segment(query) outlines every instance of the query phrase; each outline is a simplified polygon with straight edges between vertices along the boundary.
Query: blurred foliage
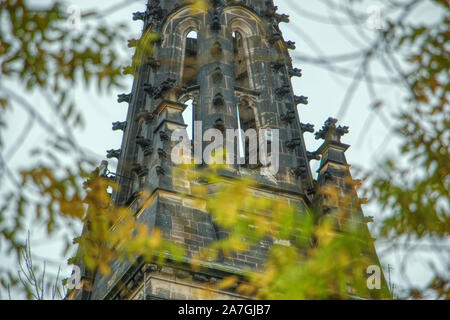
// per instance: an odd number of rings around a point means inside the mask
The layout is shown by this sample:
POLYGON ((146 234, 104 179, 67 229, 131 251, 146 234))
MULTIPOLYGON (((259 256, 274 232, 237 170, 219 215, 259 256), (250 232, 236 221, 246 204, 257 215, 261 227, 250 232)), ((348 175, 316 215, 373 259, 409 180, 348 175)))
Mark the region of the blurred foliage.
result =
POLYGON ((19 280, 26 292, 27 299, 44 300, 49 298, 53 300, 59 300, 64 298, 66 294, 66 291, 61 280, 61 268, 58 268, 58 272, 54 281, 48 281, 46 274, 46 263, 43 264, 42 271, 40 270, 40 266, 36 266, 33 262, 31 248, 30 235, 28 232, 28 235, 25 248, 21 252, 21 258, 20 269, 18 272, 18 276, 19 280))
MULTIPOLYGON (((368 290, 366 268, 373 260, 366 245, 373 242, 370 236, 349 219, 338 219, 352 214, 341 208, 336 216, 321 216, 319 212, 293 207, 285 202, 256 195, 252 191, 255 182, 248 178, 232 184, 216 173, 218 168, 212 167, 202 171, 191 172, 193 180, 204 179, 208 184, 198 183, 192 191, 206 202, 208 210, 220 226, 227 230, 228 236, 199 253, 192 265, 197 268, 200 260, 213 260, 220 254, 226 256, 245 251, 266 237, 279 239, 271 251, 267 266, 259 272, 246 272, 244 282, 237 290, 243 294, 252 294, 265 299, 348 299, 354 295, 376 298, 389 298, 389 292, 368 290), (210 186, 221 185, 212 192, 210 186)), ((408 107, 399 117, 400 125, 398 130, 403 142, 401 151, 408 161, 407 165, 390 159, 373 179, 368 190, 390 215, 382 223, 380 237, 391 240, 405 235, 412 238, 436 237, 448 240, 449 157, 448 152, 449 131, 448 88, 449 60, 448 56, 449 20, 446 15, 435 25, 409 25, 405 22, 391 23, 382 38, 392 49, 408 54, 408 73, 403 75, 409 91, 408 107)), ((164 240, 160 231, 150 229, 136 221, 134 212, 127 207, 116 207, 111 203, 109 191, 118 189, 117 185, 98 171, 90 172, 94 164, 84 155, 74 156, 76 166, 64 167, 56 154, 73 155, 69 152, 76 143, 68 132, 66 136, 58 137, 45 154, 51 165, 40 164, 21 172, 21 181, 15 181, 16 190, 4 196, 0 209, 0 242, 19 257, 26 246, 22 238, 28 212, 33 212, 34 221, 46 226, 49 235, 60 229, 74 230, 74 222, 85 225, 83 236, 73 242, 79 246, 78 254, 70 263, 81 261, 93 272, 110 273, 110 262, 116 259, 131 260, 141 257, 148 261, 158 260, 161 264, 167 256, 180 261, 184 254, 183 249, 164 240)), ((56 113, 62 117, 70 128, 82 124, 81 110, 67 97, 73 86, 95 84, 99 91, 120 87, 121 63, 116 49, 125 43, 125 25, 82 24, 80 31, 68 28, 64 5, 58 2, 48 9, 32 9, 25 0, 7 0, 0 3, 0 109, 20 107, 39 120, 39 111, 23 101, 22 96, 37 90, 51 94, 56 113), (7 81, 17 81, 22 87, 10 91, 7 81)), ((138 47, 131 66, 132 74, 159 39, 158 34, 146 32, 141 40, 130 41, 130 45, 138 47)), ((428 286, 443 298, 449 298, 448 275, 437 275, 428 286)), ((0 269, 0 281, 4 288, 19 283, 16 275, 9 270, 0 269)), ((220 289, 234 286, 239 278, 231 277, 219 284, 220 289)), ((83 20, 102 18, 97 12, 83 14, 83 20)), ((194 10, 206 10, 207 1, 196 1, 194 10)), ((430 0, 448 10, 450 5, 444 0, 430 0)), ((423 295, 419 288, 410 292, 415 299, 423 295)), ((51 132, 51 126, 41 118, 41 124, 51 132)), ((0 130, 9 125, 0 117, 0 130)), ((339 196, 338 191, 326 190, 329 194, 339 196)), ((142 192, 142 200, 149 196, 142 192)), ((43 151, 38 148, 35 155, 43 151)))
MULTIPOLYGON (((384 40, 392 50, 406 56, 407 71, 400 73, 408 90, 408 96, 403 109, 397 116, 398 122, 396 131, 401 139, 400 159, 389 158, 371 178, 366 188, 371 198, 381 205, 386 215, 381 224, 379 237, 391 241, 405 238, 412 241, 420 239, 436 239, 443 244, 449 239, 450 227, 449 203, 450 185, 450 157, 449 152, 450 130, 449 79, 450 58, 448 53, 450 34, 449 2, 444 0, 434 0, 430 2, 443 9, 443 14, 434 21, 419 23, 413 19, 389 23, 388 29, 384 31, 384 40)), ((427 287, 441 298, 450 299, 450 276, 447 271, 442 274, 433 269, 436 275, 427 287)), ((443 268, 448 270, 450 263, 437 247, 435 253, 442 258, 443 268)), ((410 295, 419 299, 424 289, 412 288, 410 295)), ((406 7, 404 16, 408 15, 412 9, 406 7)), ((424 1, 416 1, 417 5, 424 1)))
POLYGON ((199 169, 192 166, 182 166, 175 169, 174 175, 187 176, 189 181, 195 181, 188 196, 196 195, 199 207, 204 207, 222 231, 226 231, 226 237, 216 241, 199 252, 192 262, 194 268, 199 268, 203 261, 215 261, 220 256, 230 259, 237 254, 248 252, 252 247, 260 245, 262 240, 273 239, 274 245, 270 248, 267 264, 260 270, 246 270, 242 278, 235 276, 227 277, 217 285, 216 289, 225 289, 237 286, 237 292, 244 295, 253 295, 261 299, 346 299, 358 297, 381 299, 392 298, 383 279, 380 279, 381 289, 369 290, 367 284, 367 267, 378 264, 376 254, 371 249, 373 239, 365 226, 353 218, 355 207, 350 206, 354 199, 351 194, 343 194, 338 188, 330 186, 321 191, 339 204, 338 210, 330 214, 322 215, 319 211, 293 205, 286 200, 273 196, 258 194, 256 181, 250 177, 244 177, 236 180, 227 178, 222 174, 228 169, 222 165, 210 165, 205 168, 199 169))
MULTIPOLYGON (((4 187, 8 180, 13 187, 11 191, 2 190, 2 201, 0 205, 0 239, 3 251, 16 255, 18 260, 25 247, 24 232, 29 221, 29 212, 36 211, 34 223, 44 223, 49 234, 54 234, 59 228, 54 226, 59 218, 65 218, 73 230, 73 224, 67 220, 74 219, 82 220, 84 213, 84 191, 80 187, 82 178, 86 176, 82 166, 92 167, 92 163, 73 138, 72 130, 83 123, 82 112, 70 97, 74 87, 82 85, 86 87, 96 85, 97 91, 108 90, 120 87, 122 62, 118 53, 126 38, 126 24, 116 24, 112 27, 105 24, 100 14, 93 12, 83 13, 80 17, 83 23, 79 25, 69 23, 70 17, 66 12, 67 6, 57 0, 47 7, 36 4, 32 5, 26 0, 6 0, 0 2, 0 62, 1 66, 0 85, 0 149, 4 146, 2 137, 6 128, 14 128, 15 124, 7 123, 4 117, 7 111, 19 110, 41 126, 51 137, 47 143, 35 147, 29 158, 39 163, 18 175, 9 169, 2 150, 0 161, 0 177, 4 187), (28 99, 37 92, 46 98, 54 119, 59 119, 60 123, 48 120, 50 115, 37 107, 28 99), (62 157, 71 157, 76 165, 64 167, 62 157)), ((9 284, 18 284, 17 275, 5 266, 0 266, 0 282, 4 288, 9 284)))

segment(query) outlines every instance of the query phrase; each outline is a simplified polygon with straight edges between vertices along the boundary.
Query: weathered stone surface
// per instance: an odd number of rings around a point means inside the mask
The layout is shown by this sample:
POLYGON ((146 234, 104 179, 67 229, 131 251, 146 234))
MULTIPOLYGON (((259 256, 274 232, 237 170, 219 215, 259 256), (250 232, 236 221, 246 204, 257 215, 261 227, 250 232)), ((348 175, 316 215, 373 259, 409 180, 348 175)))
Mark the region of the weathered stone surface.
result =
MULTIPOLYGON (((120 156, 117 172, 119 188, 112 196, 116 204, 127 204, 136 211, 141 210, 136 196, 143 190, 152 195, 152 203, 139 212, 137 219, 151 230, 158 228, 166 239, 184 248, 187 260, 212 243, 228 236, 228 232, 216 224, 211 216, 197 201, 190 187, 193 182, 184 177, 174 176, 171 152, 174 144, 171 138, 175 130, 187 128, 182 116, 188 100, 192 100, 194 120, 202 122, 203 131, 212 127, 222 131, 229 129, 278 129, 280 138, 280 169, 273 179, 260 175, 260 166, 234 166, 235 173, 229 175, 232 179, 250 172, 256 178, 259 194, 286 200, 301 210, 311 204, 314 196, 321 206, 324 200, 316 197, 317 187, 328 183, 335 183, 348 192, 351 188, 343 181, 349 174, 344 154, 346 147, 339 139, 348 131, 347 127, 335 127, 335 120, 330 120, 315 137, 326 141, 317 152, 307 152, 302 133, 314 131, 314 125, 300 123, 301 113, 296 110, 297 104, 308 104, 307 97, 294 95, 290 81, 293 76, 300 77, 303 71, 293 67, 287 48, 295 50, 295 44, 284 39, 278 23, 290 21, 287 15, 279 14, 272 1, 258 0, 234 1, 211 1, 212 7, 209 11, 192 11, 178 0, 151 0, 145 12, 136 12, 132 19, 144 21, 144 29, 162 35, 150 41, 154 49, 137 64, 132 93, 118 96, 118 101, 130 103, 126 121, 113 123, 113 130, 124 130, 123 142, 120 150, 110 150, 109 156, 120 156), (322 157, 318 182, 314 181, 308 161, 322 157), (197 31, 196 38, 186 38, 190 31, 197 31)), ((168 262, 160 268, 154 264, 134 264, 116 261, 111 264, 112 274, 106 278, 98 274, 87 297, 93 299, 191 299, 201 297, 206 287, 230 275, 241 273, 245 269, 259 270, 263 268, 275 239, 265 238, 245 252, 225 257, 219 256, 212 267, 205 271, 186 271, 190 266, 179 267, 168 262)), ((245 298, 232 291, 217 293, 218 298, 229 299, 245 298)), ((131 46, 138 46, 138 40, 130 41, 131 46)))

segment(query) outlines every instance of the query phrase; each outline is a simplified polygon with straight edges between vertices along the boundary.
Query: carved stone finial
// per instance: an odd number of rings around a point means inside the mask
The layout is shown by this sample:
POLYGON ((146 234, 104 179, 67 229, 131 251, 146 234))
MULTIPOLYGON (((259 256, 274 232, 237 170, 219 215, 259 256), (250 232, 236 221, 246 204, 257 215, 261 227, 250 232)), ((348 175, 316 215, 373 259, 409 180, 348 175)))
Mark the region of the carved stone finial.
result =
POLYGON ((144 21, 147 16, 147 13, 145 12, 134 12, 133 15, 133 21, 137 21, 140 20, 144 21))
POLYGON ((225 101, 223 95, 221 93, 217 93, 214 97, 213 101, 213 105, 216 106, 223 106, 225 105, 225 101))
POLYGON ((344 127, 340 126, 337 127, 336 124, 338 120, 330 117, 325 122, 321 130, 315 133, 315 139, 317 140, 322 139, 326 141, 333 141, 340 142, 341 137, 349 132, 349 127, 345 126, 344 127))

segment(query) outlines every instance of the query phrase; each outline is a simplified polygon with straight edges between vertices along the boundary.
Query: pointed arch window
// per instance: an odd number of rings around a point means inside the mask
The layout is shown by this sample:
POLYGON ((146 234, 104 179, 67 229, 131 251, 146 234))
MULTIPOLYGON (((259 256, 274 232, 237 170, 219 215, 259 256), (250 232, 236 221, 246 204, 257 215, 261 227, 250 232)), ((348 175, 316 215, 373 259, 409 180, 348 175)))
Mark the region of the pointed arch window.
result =
POLYGON ((242 101, 238 103, 237 109, 238 123, 238 127, 244 134, 243 136, 241 133, 239 139, 241 142, 239 150, 240 157, 245 159, 245 166, 252 167, 250 163, 250 155, 258 154, 258 148, 256 116, 254 110, 247 101, 242 101), (252 131, 254 131, 252 135, 252 131))
POLYGON ((187 106, 182 115, 184 121, 187 126, 186 128, 188 136, 191 141, 193 140, 193 127, 194 107, 194 101, 193 99, 189 99, 185 104, 187 106))
POLYGON ((236 85, 241 87, 248 88, 250 87, 248 70, 247 65, 247 59, 245 51, 244 43, 244 39, 241 33, 236 30, 233 34, 234 59, 235 73, 236 81, 236 85))
POLYGON ((187 87, 197 85, 198 63, 198 33, 193 30, 188 33, 186 38, 185 47, 184 58, 183 75, 182 84, 187 87))

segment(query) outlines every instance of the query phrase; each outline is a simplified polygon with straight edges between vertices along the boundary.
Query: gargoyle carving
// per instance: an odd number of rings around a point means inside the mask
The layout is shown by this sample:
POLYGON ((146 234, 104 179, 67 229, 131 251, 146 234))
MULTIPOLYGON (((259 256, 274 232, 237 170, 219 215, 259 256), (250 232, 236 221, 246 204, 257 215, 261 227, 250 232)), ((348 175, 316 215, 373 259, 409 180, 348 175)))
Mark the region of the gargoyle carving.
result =
POLYGON ((302 104, 307 105, 308 103, 308 97, 304 96, 295 96, 295 102, 298 106, 298 104, 302 104))
POLYGON ((118 103, 127 102, 128 104, 131 100, 132 95, 131 93, 129 94, 119 94, 118 97, 118 103))
POLYGON ((115 158, 119 159, 121 153, 121 149, 116 149, 118 150, 110 149, 112 150, 107 150, 107 154, 106 156, 108 159, 115 158))
POLYGON ((285 44, 288 49, 295 50, 296 48, 295 42, 291 41, 287 41, 286 43, 285 41, 285 44))
POLYGON ((125 128, 127 123, 126 121, 124 122, 116 122, 112 123, 112 130, 115 131, 122 130, 123 132, 125 128))
POLYGON ((302 123, 301 124, 301 128, 302 132, 307 132, 314 133, 315 129, 314 130, 314 125, 307 123, 308 124, 302 123))
POLYGON ((315 133, 315 139, 317 140, 322 139, 328 141, 335 141, 340 142, 341 137, 346 134, 349 133, 349 127, 347 126, 343 126, 345 127, 340 126, 336 127, 336 124, 338 120, 330 117, 325 122, 321 130, 315 133))

